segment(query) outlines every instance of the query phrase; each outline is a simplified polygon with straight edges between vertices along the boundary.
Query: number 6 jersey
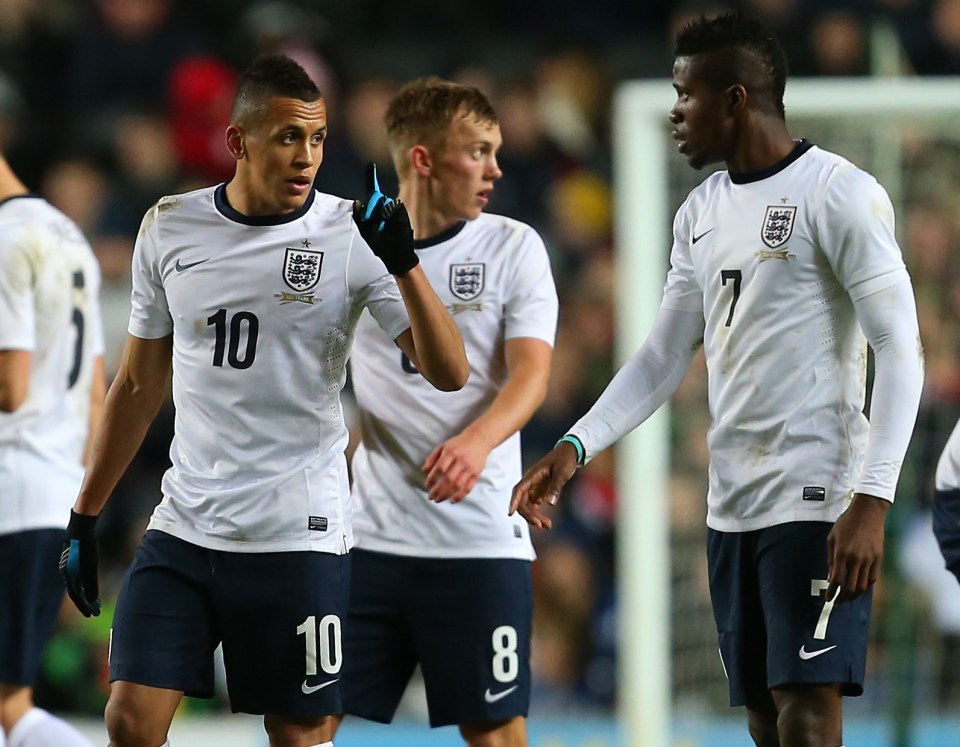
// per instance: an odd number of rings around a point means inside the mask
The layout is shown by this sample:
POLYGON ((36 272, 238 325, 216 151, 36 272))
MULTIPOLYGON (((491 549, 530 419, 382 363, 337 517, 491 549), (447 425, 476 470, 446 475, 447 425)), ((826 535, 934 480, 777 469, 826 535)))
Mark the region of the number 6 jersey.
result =
POLYGON ((473 221, 459 223, 443 234, 415 244, 423 269, 461 331, 470 365, 469 380, 459 392, 441 392, 429 385, 397 348, 368 318, 361 319, 351 368, 355 395, 359 406, 363 439, 353 459, 356 546, 368 550, 417 557, 534 558, 527 524, 519 516, 507 516, 512 486, 521 478, 520 434, 516 432, 491 451, 475 486, 461 503, 432 503, 427 497, 421 465, 435 447, 458 433, 488 409, 507 376, 503 347, 505 340, 520 337, 535 338, 553 345, 556 332, 558 303, 547 252, 538 234, 524 223, 497 215, 483 214, 473 221))
POLYGON ((27 399, 14 413, 0 413, 0 534, 42 528, 63 528, 65 517, 77 496, 83 475, 82 458, 89 431, 91 387, 94 359, 104 353, 99 301, 100 271, 92 250, 78 227, 66 216, 36 195, 13 196, 0 204, 0 350, 22 350, 31 352, 31 367, 27 399))
POLYGON ((173 334, 173 398, 176 409, 175 434, 170 451, 172 465, 162 480, 163 497, 148 525, 204 547, 239 552, 311 550, 345 554, 353 543, 348 511, 349 489, 344 451, 348 439, 340 398, 355 325, 362 310, 368 308, 391 340, 410 325, 394 279, 358 235, 348 201, 313 191, 301 209, 281 216, 250 218, 231 208, 223 185, 163 198, 145 215, 135 247, 130 334, 151 340, 173 334))

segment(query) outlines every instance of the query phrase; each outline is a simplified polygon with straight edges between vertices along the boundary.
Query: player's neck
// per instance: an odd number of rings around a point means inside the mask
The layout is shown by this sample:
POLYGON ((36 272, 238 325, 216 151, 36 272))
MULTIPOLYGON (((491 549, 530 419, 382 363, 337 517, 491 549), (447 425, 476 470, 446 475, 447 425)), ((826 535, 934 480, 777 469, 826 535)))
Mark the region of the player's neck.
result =
POLYGON ((752 173, 764 170, 777 164, 789 155, 797 145, 797 141, 793 139, 782 120, 778 120, 758 126, 744 129, 738 145, 726 163, 728 170, 733 173, 752 173))
POLYGON ((422 188, 405 182, 401 182, 398 197, 406 205, 415 239, 420 240, 429 239, 447 231, 463 219, 456 217, 451 217, 436 207, 429 194, 423 193, 422 188))
POLYGON ((0 200, 4 200, 10 197, 30 193, 27 188, 15 175, 4 158, 0 157, 0 200))

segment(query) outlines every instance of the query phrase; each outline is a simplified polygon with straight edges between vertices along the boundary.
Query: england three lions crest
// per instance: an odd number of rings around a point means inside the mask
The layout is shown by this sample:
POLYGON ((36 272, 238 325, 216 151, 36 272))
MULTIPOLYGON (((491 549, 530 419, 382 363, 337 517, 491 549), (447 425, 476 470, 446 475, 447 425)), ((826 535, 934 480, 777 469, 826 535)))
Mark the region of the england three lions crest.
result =
POLYGON ((283 267, 283 279, 288 286, 298 292, 303 292, 312 288, 318 283, 323 259, 323 252, 300 249, 286 248, 283 267))
POLYGON ((767 206, 763 227, 761 231, 761 236, 764 243, 771 248, 776 248, 782 245, 790 238, 794 225, 797 206, 767 206))
POLYGON ((450 290, 457 298, 463 301, 470 301, 479 296, 484 287, 485 265, 481 263, 455 263, 450 266, 450 290))

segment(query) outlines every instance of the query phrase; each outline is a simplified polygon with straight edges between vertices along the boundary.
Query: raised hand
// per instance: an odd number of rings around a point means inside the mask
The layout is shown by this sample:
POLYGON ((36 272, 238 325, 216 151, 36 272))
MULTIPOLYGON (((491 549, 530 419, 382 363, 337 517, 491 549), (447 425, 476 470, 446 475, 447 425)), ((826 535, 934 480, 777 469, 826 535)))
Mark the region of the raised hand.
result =
POLYGON ((389 272, 396 276, 403 276, 419 263, 414 247, 413 233, 406 208, 402 202, 385 196, 380 190, 376 173, 376 164, 371 162, 366 166, 366 200, 354 200, 353 211, 353 218, 361 235, 373 251, 383 262, 389 272))

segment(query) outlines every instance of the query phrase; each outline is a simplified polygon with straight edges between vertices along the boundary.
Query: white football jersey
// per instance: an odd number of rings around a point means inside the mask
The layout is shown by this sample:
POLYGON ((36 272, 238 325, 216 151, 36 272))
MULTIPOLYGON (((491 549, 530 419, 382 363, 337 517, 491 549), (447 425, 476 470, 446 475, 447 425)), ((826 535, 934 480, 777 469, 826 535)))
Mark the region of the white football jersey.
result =
POLYGON ((176 410, 175 433, 170 452, 172 465, 162 480, 162 498, 148 525, 204 547, 240 552, 316 550, 342 555, 353 545, 348 509, 349 489, 344 449, 348 439, 340 398, 355 325, 363 309, 368 308, 391 339, 410 326, 395 280, 360 237, 351 216, 351 202, 313 191, 302 209, 285 216, 251 219, 230 208, 222 185, 162 199, 145 215, 135 247, 130 333, 143 339, 173 335, 173 397, 176 410))
POLYGON ((960 489, 960 421, 954 427, 938 461, 935 476, 935 489, 941 491, 947 491, 960 489))
POLYGON ((103 337, 98 295, 101 280, 99 267, 91 248, 78 227, 68 217, 34 194, 9 198, 0 204, 0 350, 24 350, 32 353, 28 397, 14 413, 0 413, 0 533, 65 526, 83 479, 82 459, 88 436, 93 361, 103 353, 103 337))
POLYGON ((361 420, 362 441, 353 458, 354 529, 358 547, 374 551, 421 557, 486 557, 534 559, 526 521, 507 515, 512 487, 521 477, 520 433, 515 433, 491 451, 476 485, 461 503, 435 503, 428 500, 421 465, 434 448, 460 431, 487 410, 506 380, 504 341, 528 336, 554 344, 559 306, 547 252, 539 235, 524 223, 500 216, 483 214, 474 221, 461 223, 439 237, 417 242, 417 253, 431 284, 458 324, 471 366, 467 384, 457 392, 439 392, 419 375, 395 344, 365 317, 359 325, 350 369, 361 420))
POLYGON ((709 403, 712 421, 708 436, 710 462, 707 524, 720 531, 745 531, 790 521, 834 521, 851 497, 862 468, 868 439, 868 422, 863 413, 866 373, 866 342, 855 316, 853 302, 903 281, 908 277, 894 234, 894 212, 886 192, 873 177, 842 158, 803 141, 784 161, 761 173, 745 175, 716 172, 693 190, 676 215, 671 263, 662 304, 667 308, 702 312, 705 317, 704 349, 709 375, 709 403))

